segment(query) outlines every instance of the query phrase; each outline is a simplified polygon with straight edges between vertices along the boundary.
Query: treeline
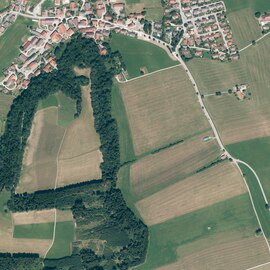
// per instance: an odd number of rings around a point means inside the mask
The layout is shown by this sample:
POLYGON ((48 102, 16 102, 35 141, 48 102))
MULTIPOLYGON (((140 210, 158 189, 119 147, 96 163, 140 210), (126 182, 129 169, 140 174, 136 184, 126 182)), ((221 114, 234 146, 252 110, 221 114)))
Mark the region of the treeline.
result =
POLYGON ((76 232, 77 240, 73 245, 73 253, 71 257, 54 260, 45 260, 46 269, 127 269, 144 261, 148 242, 148 229, 134 214, 127 206, 120 190, 116 188, 117 175, 120 165, 119 139, 116 121, 111 117, 111 102, 112 80, 115 70, 113 66, 113 55, 105 57, 100 56, 98 48, 94 40, 87 39, 77 34, 72 40, 62 47, 57 60, 58 70, 51 74, 43 74, 31 80, 29 87, 14 102, 8 115, 7 126, 4 134, 0 140, 0 148, 1 189, 5 186, 13 191, 8 207, 13 211, 22 211, 47 209, 55 207, 59 209, 71 209, 77 224, 76 232), (80 85, 87 82, 86 78, 76 78, 73 72, 73 65, 82 68, 91 68, 91 98, 96 130, 100 136, 103 161, 101 165, 102 179, 69 186, 53 190, 46 190, 33 193, 15 194, 14 189, 19 178, 23 154, 26 142, 30 132, 31 125, 39 100, 56 91, 62 91, 77 101, 77 116, 81 111, 81 92, 80 85), (100 239, 104 244, 104 254, 98 254, 94 247, 89 244, 91 239, 100 239))
POLYGON ((42 259, 38 257, 40 256, 37 254, 18 253, 16 254, 4 253, 0 253, 0 269, 3 270, 27 270, 32 269, 39 270, 43 269, 43 266, 42 259))

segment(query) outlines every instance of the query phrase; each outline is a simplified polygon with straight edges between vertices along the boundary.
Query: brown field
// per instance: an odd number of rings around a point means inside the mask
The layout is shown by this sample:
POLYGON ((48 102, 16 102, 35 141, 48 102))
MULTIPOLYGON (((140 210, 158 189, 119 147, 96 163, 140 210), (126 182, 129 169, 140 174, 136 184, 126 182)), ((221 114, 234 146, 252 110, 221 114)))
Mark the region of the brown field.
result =
POLYGON ((177 67, 120 85, 124 103, 125 105, 131 129, 135 152, 138 155, 157 148, 199 132, 205 131, 208 127, 207 121, 203 116, 191 83, 188 78, 184 70, 179 66, 177 67))
POLYGON ((218 146, 215 140, 212 140, 206 143, 202 139, 206 136, 213 136, 212 132, 206 132, 202 134, 186 140, 184 142, 164 150, 141 159, 132 165, 130 174, 131 178, 130 182, 131 190, 134 194, 139 195, 147 191, 155 189, 156 186, 164 184, 175 179, 183 179, 191 173, 217 158, 220 153, 218 146))
POLYGON ((88 86, 87 86, 82 88, 83 103, 81 115, 78 119, 75 119, 67 129, 59 154, 58 161, 58 166, 57 187, 64 186, 73 183, 81 182, 93 179, 97 179, 101 178, 101 171, 99 167, 101 162, 103 161, 102 154, 99 149, 100 145, 100 139, 94 127, 94 123, 93 112, 89 92, 90 90, 88 86))
POLYGON ((266 136, 270 136, 270 79, 269 75, 270 47, 270 36, 267 36, 256 45, 249 48, 241 53, 241 59, 230 63, 220 63, 216 61, 206 60, 193 60, 188 64, 202 92, 206 94, 213 93, 217 90, 224 91, 232 87, 236 84, 247 83, 251 94, 251 100, 238 101, 234 95, 228 96, 226 94, 219 98, 215 97, 205 97, 205 103, 219 130, 222 138, 225 144, 231 144, 237 142, 266 136))
POLYGON ((226 270, 230 269, 237 270, 245 270, 249 268, 269 261, 269 255, 267 247, 263 237, 261 236, 257 237, 254 236, 247 238, 220 245, 215 245, 212 247, 195 253, 191 255, 187 256, 172 264, 168 265, 158 268, 158 270, 208 270, 212 269, 221 270, 226 270))
MULTIPOLYGON (((16 225, 36 224, 43 223, 47 223, 54 222, 55 220, 55 209, 50 209, 48 210, 22 212, 12 213, 13 224, 16 225)), ((73 219, 72 212, 70 211, 66 211, 56 210, 57 212, 57 221, 59 222, 68 221, 72 221, 73 219)))
MULTIPOLYGON (((50 107, 37 112, 34 119, 30 136, 29 136, 24 156, 21 177, 16 189, 17 193, 28 192, 32 192, 39 190, 65 186, 71 184, 101 178, 100 163, 103 161, 102 154, 99 149, 100 145, 99 137, 94 127, 94 121, 89 92, 91 87, 86 86, 82 88, 82 111, 80 117, 74 120, 66 128, 58 126, 58 108, 54 107, 50 107)), ((86 70, 82 70, 80 75, 87 75, 86 70)))
POLYGON ((23 167, 20 180, 16 189, 17 193, 28 192, 50 188, 54 188, 57 171, 57 156, 64 133, 65 129, 57 125, 58 109, 54 107, 52 107, 37 112, 34 119, 30 136, 29 136, 23 160, 23 167))
POLYGON ((256 268, 256 270, 270 270, 270 262, 265 265, 263 265, 261 266, 256 268))
POLYGON ((213 204, 233 197, 244 193, 247 191, 242 178, 236 167, 228 161, 225 161, 220 164, 187 178, 184 180, 170 186, 165 189, 154 194, 136 203, 136 206, 147 225, 157 224, 178 216, 209 206, 213 204))

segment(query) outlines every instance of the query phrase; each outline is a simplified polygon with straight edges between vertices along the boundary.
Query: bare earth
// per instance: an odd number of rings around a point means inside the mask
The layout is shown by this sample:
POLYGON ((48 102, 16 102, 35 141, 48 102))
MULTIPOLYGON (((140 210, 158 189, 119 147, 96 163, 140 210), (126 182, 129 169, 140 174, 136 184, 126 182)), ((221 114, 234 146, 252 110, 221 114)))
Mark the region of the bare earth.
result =
POLYGON ((124 103, 126 108, 131 130, 135 151, 137 155, 160 147, 191 135, 205 130, 209 127, 206 120, 201 113, 200 107, 196 100, 192 86, 183 68, 177 67, 136 80, 120 85, 124 103))
POLYGON ((247 238, 220 245, 216 245, 210 248, 206 249, 185 257, 174 263, 169 265, 158 268, 158 270, 226 270, 230 269, 237 270, 245 270, 249 268, 269 261, 269 255, 267 247, 264 240, 262 236, 257 237, 254 236, 247 238))
POLYGON ((184 142, 164 150, 141 159, 131 166, 131 188, 132 192, 138 195, 146 191, 153 190, 157 185, 164 184, 169 181, 175 179, 183 178, 194 171, 217 158, 220 154, 219 148, 215 140, 212 140, 208 142, 203 142, 203 138, 206 136, 213 136, 212 132, 207 132, 186 140, 184 142))
POLYGON ((227 161, 194 175, 146 198, 136 203, 136 206, 147 225, 151 225, 160 223, 172 218, 209 206, 213 204, 247 192, 243 180, 236 167, 227 161))
MULTIPOLYGON (((37 224, 54 222, 55 220, 55 209, 51 209, 47 210, 37 211, 22 212, 12 213, 13 224, 16 225, 37 224)), ((70 211, 65 211, 57 210, 57 220, 58 222, 67 221, 72 221, 73 219, 72 212, 70 211)))

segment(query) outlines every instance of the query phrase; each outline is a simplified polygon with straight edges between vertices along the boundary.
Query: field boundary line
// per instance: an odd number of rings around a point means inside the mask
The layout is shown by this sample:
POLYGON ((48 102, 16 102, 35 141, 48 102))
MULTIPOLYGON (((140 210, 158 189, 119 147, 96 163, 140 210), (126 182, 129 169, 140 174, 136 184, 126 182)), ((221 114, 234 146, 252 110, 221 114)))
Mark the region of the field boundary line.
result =
POLYGON ((183 64, 178 64, 176 65, 175 65, 165 68, 157 70, 153 72, 148 73, 134 78, 124 81, 119 81, 118 79, 118 83, 125 84, 123 83, 128 83, 128 82, 143 78, 154 74, 160 72, 174 68, 182 65, 183 64))
POLYGON ((56 231, 57 216, 57 210, 55 207, 55 211, 54 224, 53 235, 52 242, 45 254, 44 257, 45 259, 47 256, 47 255, 54 244, 56 231))
POLYGON ((253 267, 246 269, 247 270, 251 270, 259 268, 259 267, 264 266, 270 264, 270 260, 269 262, 263 264, 257 265, 253 267))
POLYGON ((68 127, 64 129, 66 130, 65 131, 62 138, 58 151, 56 159, 56 163, 57 169, 55 182, 54 191, 57 187, 58 181, 59 165, 59 155, 62 148, 63 143, 65 138, 68 127))
MULTIPOLYGON (((256 43, 263 39, 270 34, 270 32, 269 32, 265 34, 256 40, 255 41, 256 43)), ((239 52, 241 52, 252 46, 254 46, 251 42, 250 44, 239 50, 239 52)))

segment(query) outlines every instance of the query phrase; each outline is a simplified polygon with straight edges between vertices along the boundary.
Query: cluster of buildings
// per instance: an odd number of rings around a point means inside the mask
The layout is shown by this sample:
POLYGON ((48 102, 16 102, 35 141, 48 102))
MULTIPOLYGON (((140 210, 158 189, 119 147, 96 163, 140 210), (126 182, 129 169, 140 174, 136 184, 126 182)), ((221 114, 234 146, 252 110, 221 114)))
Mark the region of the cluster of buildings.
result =
POLYGON ((224 2, 222 1, 215 2, 210 0, 181 0, 181 5, 183 24, 185 31, 183 38, 181 50, 181 54, 188 58, 195 56, 198 57, 202 57, 207 55, 213 59, 218 59, 222 61, 230 59, 239 59, 239 53, 237 47, 232 38, 232 32, 227 18, 225 13, 226 9, 224 2))
POLYGON ((141 33, 146 33, 145 23, 152 25, 147 32, 148 36, 162 40, 174 50, 179 51, 186 57, 202 57, 206 51, 214 59, 226 60, 231 58, 235 59, 239 57, 237 48, 232 39, 232 34, 225 14, 226 8, 222 1, 215 2, 211 0, 163 0, 164 13, 162 21, 158 22, 145 20, 145 10, 138 12, 127 13, 125 3, 118 0, 99 0, 95 1, 85 0, 53 0, 54 5, 45 9, 37 6, 29 11, 28 0, 12 0, 10 7, 0 13, 0 34, 2 29, 3 33, 10 25, 16 21, 18 15, 25 15, 36 21, 36 27, 32 27, 30 31, 31 35, 20 47, 20 55, 4 72, 4 77, 0 84, 0 91, 8 92, 20 89, 26 89, 32 77, 39 75, 42 71, 49 72, 57 67, 53 52, 58 43, 68 40, 75 32, 79 32, 90 38, 94 38, 99 47, 101 55, 106 55, 107 51, 103 44, 110 36, 112 31, 136 38, 141 33))
POLYGON ((262 15, 261 15, 259 19, 260 24, 262 29, 264 32, 268 32, 270 29, 270 13, 266 13, 262 15))

